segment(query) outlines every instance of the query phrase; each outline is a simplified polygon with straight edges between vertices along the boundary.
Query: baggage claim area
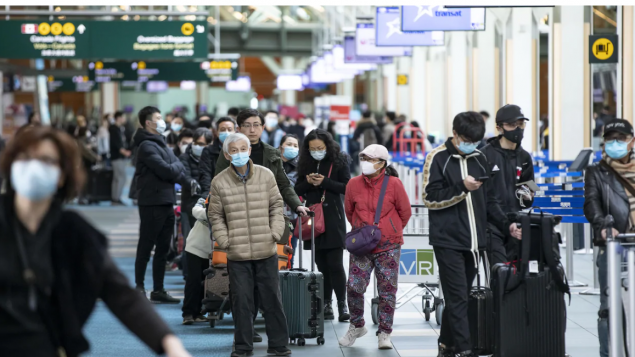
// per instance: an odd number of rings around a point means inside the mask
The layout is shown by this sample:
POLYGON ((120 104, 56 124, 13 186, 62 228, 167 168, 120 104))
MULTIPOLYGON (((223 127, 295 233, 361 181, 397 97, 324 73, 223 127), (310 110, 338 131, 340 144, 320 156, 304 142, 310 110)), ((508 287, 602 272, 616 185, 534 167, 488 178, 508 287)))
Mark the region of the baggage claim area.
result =
MULTIPOLYGON (((635 293, 625 288, 635 283, 635 252, 629 235, 603 238, 602 229, 628 234, 630 188, 628 150, 632 150, 634 106, 635 6, 619 5, 407 5, 375 6, 358 4, 278 5, 264 1, 250 5, 163 4, 129 5, 102 4, 46 5, 6 4, 0 8, 0 94, 1 152, 25 127, 52 126, 77 140, 88 179, 82 194, 67 205, 106 236, 111 257, 132 286, 139 285, 138 260, 145 190, 136 183, 143 160, 137 140, 139 130, 154 133, 184 166, 173 166, 193 179, 174 183, 173 223, 165 268, 164 293, 179 302, 154 299, 152 263, 145 269, 145 297, 189 354, 169 352, 168 356, 233 356, 238 351, 227 272, 238 252, 207 241, 210 250, 201 257, 202 315, 188 322, 183 303, 189 293, 184 267, 195 262, 187 254, 188 235, 213 232, 215 202, 202 202, 222 179, 202 183, 202 175, 207 146, 216 151, 212 168, 223 164, 244 187, 248 208, 247 187, 255 159, 244 176, 237 168, 238 156, 223 153, 222 142, 236 130, 247 139, 267 155, 280 164, 280 172, 273 171, 285 205, 287 245, 277 244, 281 300, 289 332, 309 330, 307 336, 290 336, 286 353, 269 344, 262 305, 255 321, 253 355, 444 357, 439 346, 444 317, 468 315, 471 353, 456 356, 534 357, 625 357, 635 342, 635 312, 630 309, 635 293), (382 208, 394 212, 386 226, 378 220, 383 236, 393 228, 401 247, 397 260, 374 262, 397 288, 394 301, 385 304, 383 289, 390 289, 372 273, 363 300, 366 332, 350 348, 341 342, 352 333, 342 313, 335 270, 323 274, 325 237, 341 236, 342 264, 348 284, 358 284, 363 266, 345 247, 355 242, 349 201, 373 199, 368 220, 373 221, 382 184, 367 184, 383 160, 393 167, 404 192, 401 198, 389 187, 382 208), (466 245, 459 270, 480 270, 462 308, 443 314, 457 289, 442 286, 436 245, 465 226, 466 245), (312 223, 320 217, 296 219, 287 195, 302 196, 308 207, 319 202, 324 234, 314 235, 317 257, 309 249, 312 223), (522 209, 500 211, 509 233, 500 231, 476 206, 495 197, 522 209), (332 144, 349 160, 345 168, 320 167, 317 151, 324 150, 328 161, 332 144), (490 254, 493 230, 504 236, 503 259, 497 260, 490 254), (462 115, 485 126, 481 134, 456 126, 462 115), (324 297, 325 284, 304 282, 316 273, 335 293, 324 297), (147 105, 158 108, 144 121, 138 118, 147 105), (363 186, 368 194, 349 197, 354 185, 363 186), (400 207, 407 207, 409 215, 399 231, 400 207), (287 134, 293 134, 298 152, 287 146, 287 134), (392 314, 392 332, 385 332, 385 321, 392 314), (195 207, 203 208, 203 218, 196 217, 195 207), (599 183, 615 172, 615 180, 599 183), (521 252, 512 259, 509 248, 521 252), (459 174, 458 184, 448 177, 459 174)), ((82 357, 152 356, 157 354, 126 327, 100 298, 82 330, 91 347, 82 357)), ((349 286, 348 313, 359 316, 359 305, 352 305, 349 286)), ((157 232, 152 255, 156 260, 160 237, 157 232)), ((220 194, 219 203, 232 189, 219 186, 220 194)), ((246 225, 259 221, 247 212, 246 225)), ((5 292, 0 273, 0 299, 5 292)))

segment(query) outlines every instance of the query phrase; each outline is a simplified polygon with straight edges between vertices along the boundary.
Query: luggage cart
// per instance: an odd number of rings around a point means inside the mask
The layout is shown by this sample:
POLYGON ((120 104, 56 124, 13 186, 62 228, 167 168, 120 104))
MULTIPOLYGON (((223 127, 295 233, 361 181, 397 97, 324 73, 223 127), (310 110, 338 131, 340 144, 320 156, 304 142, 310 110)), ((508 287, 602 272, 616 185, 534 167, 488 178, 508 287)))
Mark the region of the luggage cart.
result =
MULTIPOLYGON (((417 284, 396 300, 395 309, 398 309, 414 299, 414 298, 422 297, 422 310, 426 321, 430 320, 431 313, 435 313, 436 324, 441 325, 444 306, 443 292, 438 275, 438 268, 432 247, 429 243, 429 231, 428 210, 425 205, 412 204, 412 216, 408 224, 404 229, 404 245, 402 245, 399 278, 399 283, 413 283, 417 284)), ((372 320, 375 325, 379 323, 379 301, 377 289, 377 282, 374 275, 374 297, 371 301, 372 320)))

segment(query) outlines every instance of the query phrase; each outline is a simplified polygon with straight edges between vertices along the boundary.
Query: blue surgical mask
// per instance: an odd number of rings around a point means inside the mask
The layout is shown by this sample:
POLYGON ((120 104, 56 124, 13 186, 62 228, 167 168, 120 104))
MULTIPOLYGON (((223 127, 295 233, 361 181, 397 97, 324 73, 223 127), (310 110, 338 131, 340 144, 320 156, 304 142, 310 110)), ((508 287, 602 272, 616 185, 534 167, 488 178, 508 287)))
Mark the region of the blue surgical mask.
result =
POLYGON ((296 158, 298 156, 299 150, 298 148, 292 147, 284 147, 284 152, 283 156, 288 160, 292 160, 296 158))
POLYGON ((192 152, 194 156, 199 157, 200 157, 204 148, 204 146, 194 145, 193 143, 192 148, 192 152))
POLYGON ((319 151, 310 151, 311 156, 315 159, 315 160, 320 161, 326 156, 326 150, 323 150, 319 151))
POLYGON ((170 126, 171 130, 175 132, 179 132, 182 129, 183 125, 181 124, 171 124, 170 126))
POLYGON ((460 141, 458 149, 463 153, 468 155, 475 151, 478 145, 478 143, 468 143, 460 141))
POLYGON ((231 134, 233 133, 227 132, 220 132, 219 135, 219 140, 222 142, 220 143, 224 142, 225 139, 231 134))
POLYGON ((27 160, 23 161, 15 161, 11 167, 11 180, 12 186, 16 193, 32 201, 40 201, 52 196, 56 193, 61 172, 58 167, 48 164, 38 160, 27 160))
POLYGON ((628 154, 628 146, 629 142, 625 142, 616 140, 612 140, 605 143, 605 151, 608 156, 613 159, 620 159, 624 157, 628 154))
POLYGON ((236 167, 242 167, 246 165, 248 163, 249 159, 249 152, 242 152, 235 154, 231 155, 232 159, 231 163, 236 167))

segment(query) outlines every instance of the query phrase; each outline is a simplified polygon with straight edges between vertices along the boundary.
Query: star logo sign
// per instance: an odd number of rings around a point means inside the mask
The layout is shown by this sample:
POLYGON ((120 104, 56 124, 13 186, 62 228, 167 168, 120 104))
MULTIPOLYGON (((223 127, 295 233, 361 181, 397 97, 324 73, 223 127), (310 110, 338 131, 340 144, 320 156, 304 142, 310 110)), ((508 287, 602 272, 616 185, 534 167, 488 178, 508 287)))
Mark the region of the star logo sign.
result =
POLYGON ((443 10, 443 5, 435 5, 429 6, 421 5, 417 5, 418 11, 417 15, 413 21, 414 22, 418 21, 419 19, 425 15, 432 17, 434 16, 434 9, 435 7, 439 9, 439 10, 443 10))
POLYGON ((402 34, 402 32, 400 29, 400 19, 397 17, 392 21, 385 23, 388 27, 388 32, 386 36, 386 38, 390 38, 393 34, 402 34))

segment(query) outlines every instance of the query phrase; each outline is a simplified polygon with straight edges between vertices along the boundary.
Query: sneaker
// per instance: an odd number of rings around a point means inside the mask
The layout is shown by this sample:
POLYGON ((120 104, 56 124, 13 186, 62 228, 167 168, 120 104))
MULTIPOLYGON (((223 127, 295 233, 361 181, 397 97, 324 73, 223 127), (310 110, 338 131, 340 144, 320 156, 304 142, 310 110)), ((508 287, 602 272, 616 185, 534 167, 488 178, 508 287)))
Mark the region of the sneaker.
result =
POLYGON ((446 347, 446 346, 440 343, 439 343, 438 349, 439 348, 438 356, 436 357, 454 357, 454 352, 453 354, 454 348, 450 347, 446 347))
POLYGON ((389 334, 382 332, 378 334, 378 348, 383 350, 384 349, 393 349, 393 348, 389 334))
POLYGON ((230 356, 231 357, 249 357, 253 356, 253 351, 233 351, 230 356))
POLYGON ((324 320, 334 320, 334 312, 332 307, 332 303, 333 302, 329 301, 325 303, 324 308, 324 320))
POLYGON ((201 315, 194 317, 193 321, 199 323, 205 322, 209 322, 209 320, 206 316, 202 315, 201 315))
POLYGON ((292 351, 285 346, 281 346, 283 347, 269 348, 267 350, 267 354, 269 354, 279 356, 284 356, 291 355, 292 353, 292 351))
POLYGON ((473 357, 476 355, 474 354, 473 354, 471 350, 466 350, 468 351, 465 351, 458 353, 455 354, 454 357, 473 357))
POLYGON ((183 317, 183 321, 182 324, 185 325, 192 325, 195 321, 191 315, 188 315, 183 317))
POLYGON ((161 291, 155 291, 151 292, 150 296, 150 300, 153 302, 158 303, 172 303, 176 304, 180 303, 180 299, 173 298, 173 297, 168 294, 165 290, 161 291))
POLYGON ((256 343, 262 342, 263 340, 262 336, 258 334, 258 333, 254 331, 253 338, 253 342, 256 343))
POLYGON ((356 339, 361 337, 365 335, 368 331, 365 327, 357 328, 353 325, 350 325, 349 329, 345 336, 340 339, 339 338, 339 342, 340 346, 347 347, 351 347, 355 343, 356 339))

